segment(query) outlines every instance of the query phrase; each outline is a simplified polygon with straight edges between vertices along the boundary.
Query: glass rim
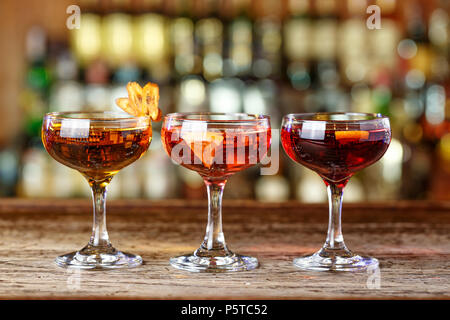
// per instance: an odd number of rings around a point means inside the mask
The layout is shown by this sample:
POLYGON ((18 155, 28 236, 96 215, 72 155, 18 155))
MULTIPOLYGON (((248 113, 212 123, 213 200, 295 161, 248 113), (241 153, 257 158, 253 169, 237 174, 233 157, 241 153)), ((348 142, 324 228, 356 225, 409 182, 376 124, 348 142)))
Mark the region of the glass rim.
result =
POLYGON ((270 116, 262 114, 252 114, 244 113, 236 112, 238 113, 228 112, 204 112, 200 111, 198 112, 181 112, 169 113, 164 116, 164 121, 171 119, 188 122, 197 122, 220 123, 227 123, 225 124, 234 123, 238 124, 247 123, 252 123, 264 121, 270 121, 270 116), (203 119, 189 119, 185 117, 192 116, 206 116, 228 116, 242 116, 249 117, 246 119, 219 119, 221 120, 207 118, 203 119))
POLYGON ((389 119, 389 117, 380 113, 374 113, 352 112, 318 112, 316 113, 291 113, 283 116, 283 121, 287 120, 291 120, 300 122, 305 121, 311 121, 335 123, 358 123, 365 122, 378 121, 384 119, 389 119), (367 117, 360 119, 315 119, 312 117, 320 115, 326 116, 335 115, 341 115, 356 116, 367 117))
POLYGON ((62 112, 49 112, 44 115, 44 118, 48 118, 64 120, 66 119, 75 120, 86 120, 102 122, 108 122, 134 120, 149 119, 150 117, 149 115, 139 116, 134 116, 130 114, 113 111, 64 111, 62 112), (88 116, 74 117, 69 117, 69 115, 82 115, 84 114, 88 116), (91 117, 88 115, 105 115, 105 117, 91 117))

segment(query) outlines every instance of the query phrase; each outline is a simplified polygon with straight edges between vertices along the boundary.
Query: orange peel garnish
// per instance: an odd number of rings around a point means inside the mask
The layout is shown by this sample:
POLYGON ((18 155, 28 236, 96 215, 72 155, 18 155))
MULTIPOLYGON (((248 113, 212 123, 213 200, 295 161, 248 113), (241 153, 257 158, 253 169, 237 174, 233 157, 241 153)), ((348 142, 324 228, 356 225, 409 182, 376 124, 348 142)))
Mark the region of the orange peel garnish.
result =
POLYGON ((134 116, 149 116, 154 121, 160 121, 162 117, 162 113, 158 106, 159 102, 159 89, 158 85, 150 82, 146 84, 143 89, 137 82, 129 82, 127 85, 128 98, 120 98, 116 99, 116 103, 121 109, 130 114, 134 116))
POLYGON ((224 140, 224 136, 220 133, 212 132, 195 132, 191 133, 183 133, 182 138, 190 148, 193 152, 196 157, 201 160, 204 166, 209 169, 213 164, 216 155, 216 151, 220 146, 224 140), (198 143, 201 148, 197 148, 196 145, 198 143))
POLYGON ((369 132, 367 131, 335 131, 335 136, 336 140, 347 139, 352 139, 367 140, 369 136, 369 132))

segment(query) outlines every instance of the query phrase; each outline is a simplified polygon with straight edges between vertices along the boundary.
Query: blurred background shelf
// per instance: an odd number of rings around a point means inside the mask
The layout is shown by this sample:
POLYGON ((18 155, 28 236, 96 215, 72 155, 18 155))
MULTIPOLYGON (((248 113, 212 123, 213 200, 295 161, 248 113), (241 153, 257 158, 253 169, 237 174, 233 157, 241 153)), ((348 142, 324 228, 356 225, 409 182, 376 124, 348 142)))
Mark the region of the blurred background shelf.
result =
MULTIPOLYGON (((89 188, 78 173, 67 169, 49 157, 40 144, 40 130, 42 115, 48 111, 116 109, 114 99, 126 95, 125 84, 131 80, 159 83, 161 90, 161 109, 165 112, 206 110, 225 112, 265 113, 271 115, 273 128, 279 128, 282 115, 293 112, 341 111, 378 112, 391 116, 393 137, 390 148, 382 160, 353 177, 347 188, 345 201, 372 201, 404 199, 450 200, 450 92, 449 69, 450 46, 449 1, 440 0, 377 1, 299 0, 137 0, 31 1, 23 2, 5 0, 0 3, 0 40, 2 44, 0 84, 0 195, 36 198, 49 197, 84 197, 89 195, 89 188), (372 3, 381 7, 381 30, 369 30, 366 25, 366 7, 372 3), (81 9, 81 29, 68 30, 66 23, 70 15, 65 9, 76 3, 81 9)), ((160 124, 154 126, 154 137, 149 152, 139 161, 119 173, 110 185, 109 198, 174 198, 204 198, 206 193, 200 178, 194 173, 174 165, 162 149, 158 133, 160 124)), ((326 191, 319 177, 289 160, 280 149, 280 170, 276 176, 260 176, 257 167, 232 176, 224 194, 225 198, 251 198, 269 201, 299 200, 305 202, 326 202, 326 191)))

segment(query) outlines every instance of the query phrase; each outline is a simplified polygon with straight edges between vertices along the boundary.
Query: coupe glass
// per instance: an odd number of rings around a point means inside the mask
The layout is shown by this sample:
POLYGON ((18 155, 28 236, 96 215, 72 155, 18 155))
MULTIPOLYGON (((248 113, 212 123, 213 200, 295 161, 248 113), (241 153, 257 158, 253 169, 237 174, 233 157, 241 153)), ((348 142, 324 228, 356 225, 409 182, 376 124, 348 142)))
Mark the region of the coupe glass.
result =
POLYGON ((169 259, 171 264, 175 268, 196 272, 222 272, 250 270, 259 266, 256 258, 237 254, 230 251, 227 247, 222 229, 222 194, 228 178, 235 173, 255 165, 267 154, 271 141, 271 135, 270 120, 268 116, 233 113, 175 113, 166 115, 163 122, 161 135, 164 148, 172 160, 191 170, 198 172, 206 184, 208 196, 208 221, 204 240, 200 247, 195 252, 169 259))
POLYGON ((313 270, 355 271, 378 266, 378 259, 353 254, 345 245, 341 229, 341 211, 343 192, 344 187, 354 173, 378 161, 383 155, 390 144, 391 134, 389 119, 379 114, 349 113, 311 113, 309 114, 290 114, 285 116, 282 123, 281 140, 284 149, 291 159, 318 173, 327 186, 329 203, 329 222, 327 238, 321 250, 311 255, 294 259, 294 265, 302 269, 313 270))
POLYGON ((150 117, 134 117, 124 114, 108 112, 93 112, 89 113, 71 112, 63 112, 61 113, 49 113, 44 116, 42 130, 42 141, 48 153, 57 161, 80 172, 87 180, 92 190, 93 198, 93 224, 92 233, 89 243, 81 250, 60 256, 56 258, 56 264, 62 267, 72 267, 84 269, 123 268, 139 266, 143 261, 140 256, 119 251, 111 245, 106 227, 105 203, 108 185, 115 174, 121 169, 129 165, 141 157, 149 147, 152 136, 150 117))

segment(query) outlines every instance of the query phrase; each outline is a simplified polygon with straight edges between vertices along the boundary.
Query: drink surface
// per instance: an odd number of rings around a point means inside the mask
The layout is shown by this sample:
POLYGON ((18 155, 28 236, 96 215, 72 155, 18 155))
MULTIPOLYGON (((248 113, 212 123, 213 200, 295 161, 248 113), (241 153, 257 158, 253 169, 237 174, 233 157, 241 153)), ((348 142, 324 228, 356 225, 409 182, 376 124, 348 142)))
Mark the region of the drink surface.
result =
POLYGON ((320 131, 313 131, 303 128, 303 124, 295 124, 282 127, 281 138, 283 147, 291 159, 313 170, 327 180, 333 182, 338 182, 347 180, 354 173, 374 163, 382 157, 389 145, 391 137, 390 129, 386 128, 367 130, 345 130, 348 128, 327 129, 320 131))
POLYGON ((50 155, 59 162, 69 167, 77 170, 87 177, 93 179, 102 179, 115 174, 121 169, 135 161, 143 155, 148 148, 151 141, 151 127, 123 128, 89 127, 82 129, 69 131, 69 135, 61 129, 60 123, 53 125, 49 124, 47 128, 43 128, 42 136, 43 144, 50 155))
POLYGON ((165 150, 172 159, 186 168, 193 170, 206 177, 223 177, 250 167, 256 165, 267 154, 271 139, 271 133, 270 128, 254 126, 249 126, 233 128, 217 125, 209 125, 203 130, 187 130, 181 126, 172 127, 168 129, 163 127, 162 132, 162 140, 165 150))

